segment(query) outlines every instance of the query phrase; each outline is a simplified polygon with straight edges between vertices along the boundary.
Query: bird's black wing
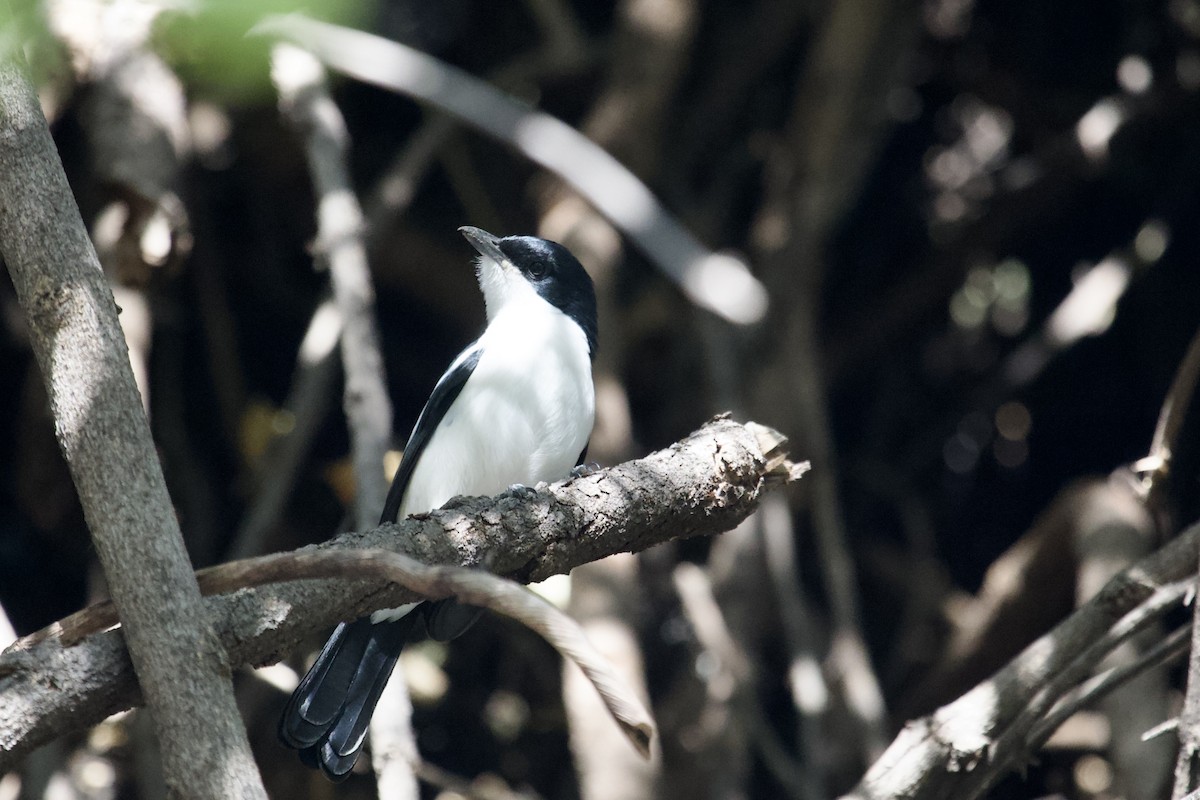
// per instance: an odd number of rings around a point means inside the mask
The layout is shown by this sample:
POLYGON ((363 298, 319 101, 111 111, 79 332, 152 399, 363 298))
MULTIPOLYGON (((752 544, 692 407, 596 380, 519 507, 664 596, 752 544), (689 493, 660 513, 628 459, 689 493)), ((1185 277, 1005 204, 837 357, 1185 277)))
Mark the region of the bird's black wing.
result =
POLYGON ((461 352, 436 385, 429 399, 420 414, 405 448, 401 463, 393 479, 381 517, 381 522, 395 522, 409 482, 421 455, 447 412, 478 364, 482 351, 478 340, 461 352))
MULTIPOLYGON (((396 620, 373 623, 369 616, 339 625, 298 687, 280 719, 279 734, 284 743, 301 751, 301 760, 310 766, 319 767, 331 778, 338 781, 347 775, 357 760, 371 715, 407 639, 415 623, 447 602, 421 603, 421 610, 396 620)), ((478 363, 481 352, 477 341, 459 355, 438 383, 418 418, 385 503, 382 522, 395 520, 418 459, 478 363)))

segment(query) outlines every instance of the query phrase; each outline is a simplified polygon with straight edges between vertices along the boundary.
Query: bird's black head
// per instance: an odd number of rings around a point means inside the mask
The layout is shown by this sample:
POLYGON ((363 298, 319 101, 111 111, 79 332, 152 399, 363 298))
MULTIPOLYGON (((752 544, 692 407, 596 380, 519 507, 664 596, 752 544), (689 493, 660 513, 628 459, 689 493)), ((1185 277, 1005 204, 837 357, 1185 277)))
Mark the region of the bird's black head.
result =
POLYGON ((459 229, 482 255, 502 265, 506 262, 519 271, 540 297, 576 322, 587 338, 590 353, 594 356, 597 344, 597 310, 593 282, 581 264, 567 248, 558 243, 532 236, 513 236, 498 238, 477 228, 463 227, 459 229))

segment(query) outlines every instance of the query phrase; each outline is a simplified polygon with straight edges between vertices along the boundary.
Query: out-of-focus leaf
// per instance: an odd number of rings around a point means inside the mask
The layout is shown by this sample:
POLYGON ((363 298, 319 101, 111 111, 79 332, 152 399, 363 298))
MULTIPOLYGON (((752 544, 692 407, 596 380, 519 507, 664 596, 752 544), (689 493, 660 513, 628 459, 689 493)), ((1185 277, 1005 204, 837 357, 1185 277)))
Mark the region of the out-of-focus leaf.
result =
POLYGON ((270 82, 268 59, 270 39, 245 36, 264 16, 303 10, 306 15, 345 25, 361 25, 373 17, 375 5, 371 2, 345 2, 341 0, 311 0, 301 6, 293 0, 201 0, 195 4, 161 15, 155 37, 156 48, 173 67, 191 89, 225 102, 243 103, 263 100, 274 92, 270 82))

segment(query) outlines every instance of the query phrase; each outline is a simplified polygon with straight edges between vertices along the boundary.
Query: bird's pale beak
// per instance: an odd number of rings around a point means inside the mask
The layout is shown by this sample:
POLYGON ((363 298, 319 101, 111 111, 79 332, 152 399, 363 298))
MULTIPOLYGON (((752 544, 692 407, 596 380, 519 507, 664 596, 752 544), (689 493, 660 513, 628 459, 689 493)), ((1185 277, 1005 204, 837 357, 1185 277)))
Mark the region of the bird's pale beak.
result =
POLYGON ((458 229, 463 235, 481 255, 491 259, 499 265, 504 265, 507 259, 499 246, 500 239, 484 230, 470 226, 463 226, 458 229))

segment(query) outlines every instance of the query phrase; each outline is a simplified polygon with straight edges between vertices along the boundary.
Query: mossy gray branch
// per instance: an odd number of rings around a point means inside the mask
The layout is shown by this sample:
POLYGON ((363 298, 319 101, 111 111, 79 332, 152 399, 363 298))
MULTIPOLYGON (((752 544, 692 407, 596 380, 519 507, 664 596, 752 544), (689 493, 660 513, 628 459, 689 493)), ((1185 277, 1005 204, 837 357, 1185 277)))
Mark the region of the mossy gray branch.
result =
MULTIPOLYGON (((410 555, 424 562, 473 566, 525 582, 539 580, 615 553, 640 551, 668 540, 713 534, 732 529, 752 513, 768 488, 799 478, 805 468, 784 459, 782 435, 754 423, 740 424, 721 416, 666 450, 586 476, 538 488, 531 497, 457 498, 438 511, 360 533, 347 533, 318 548, 381 548, 410 555)), ((141 700, 119 629, 90 635, 73 644, 59 629, 25 638, 0 657, 0 770, 8 768, 29 750, 57 736, 91 725, 141 700)), ((330 580, 309 580, 244 590, 207 599, 208 608, 234 664, 270 664, 292 651, 304 638, 341 620, 414 599, 413 593, 380 583, 330 580)))

